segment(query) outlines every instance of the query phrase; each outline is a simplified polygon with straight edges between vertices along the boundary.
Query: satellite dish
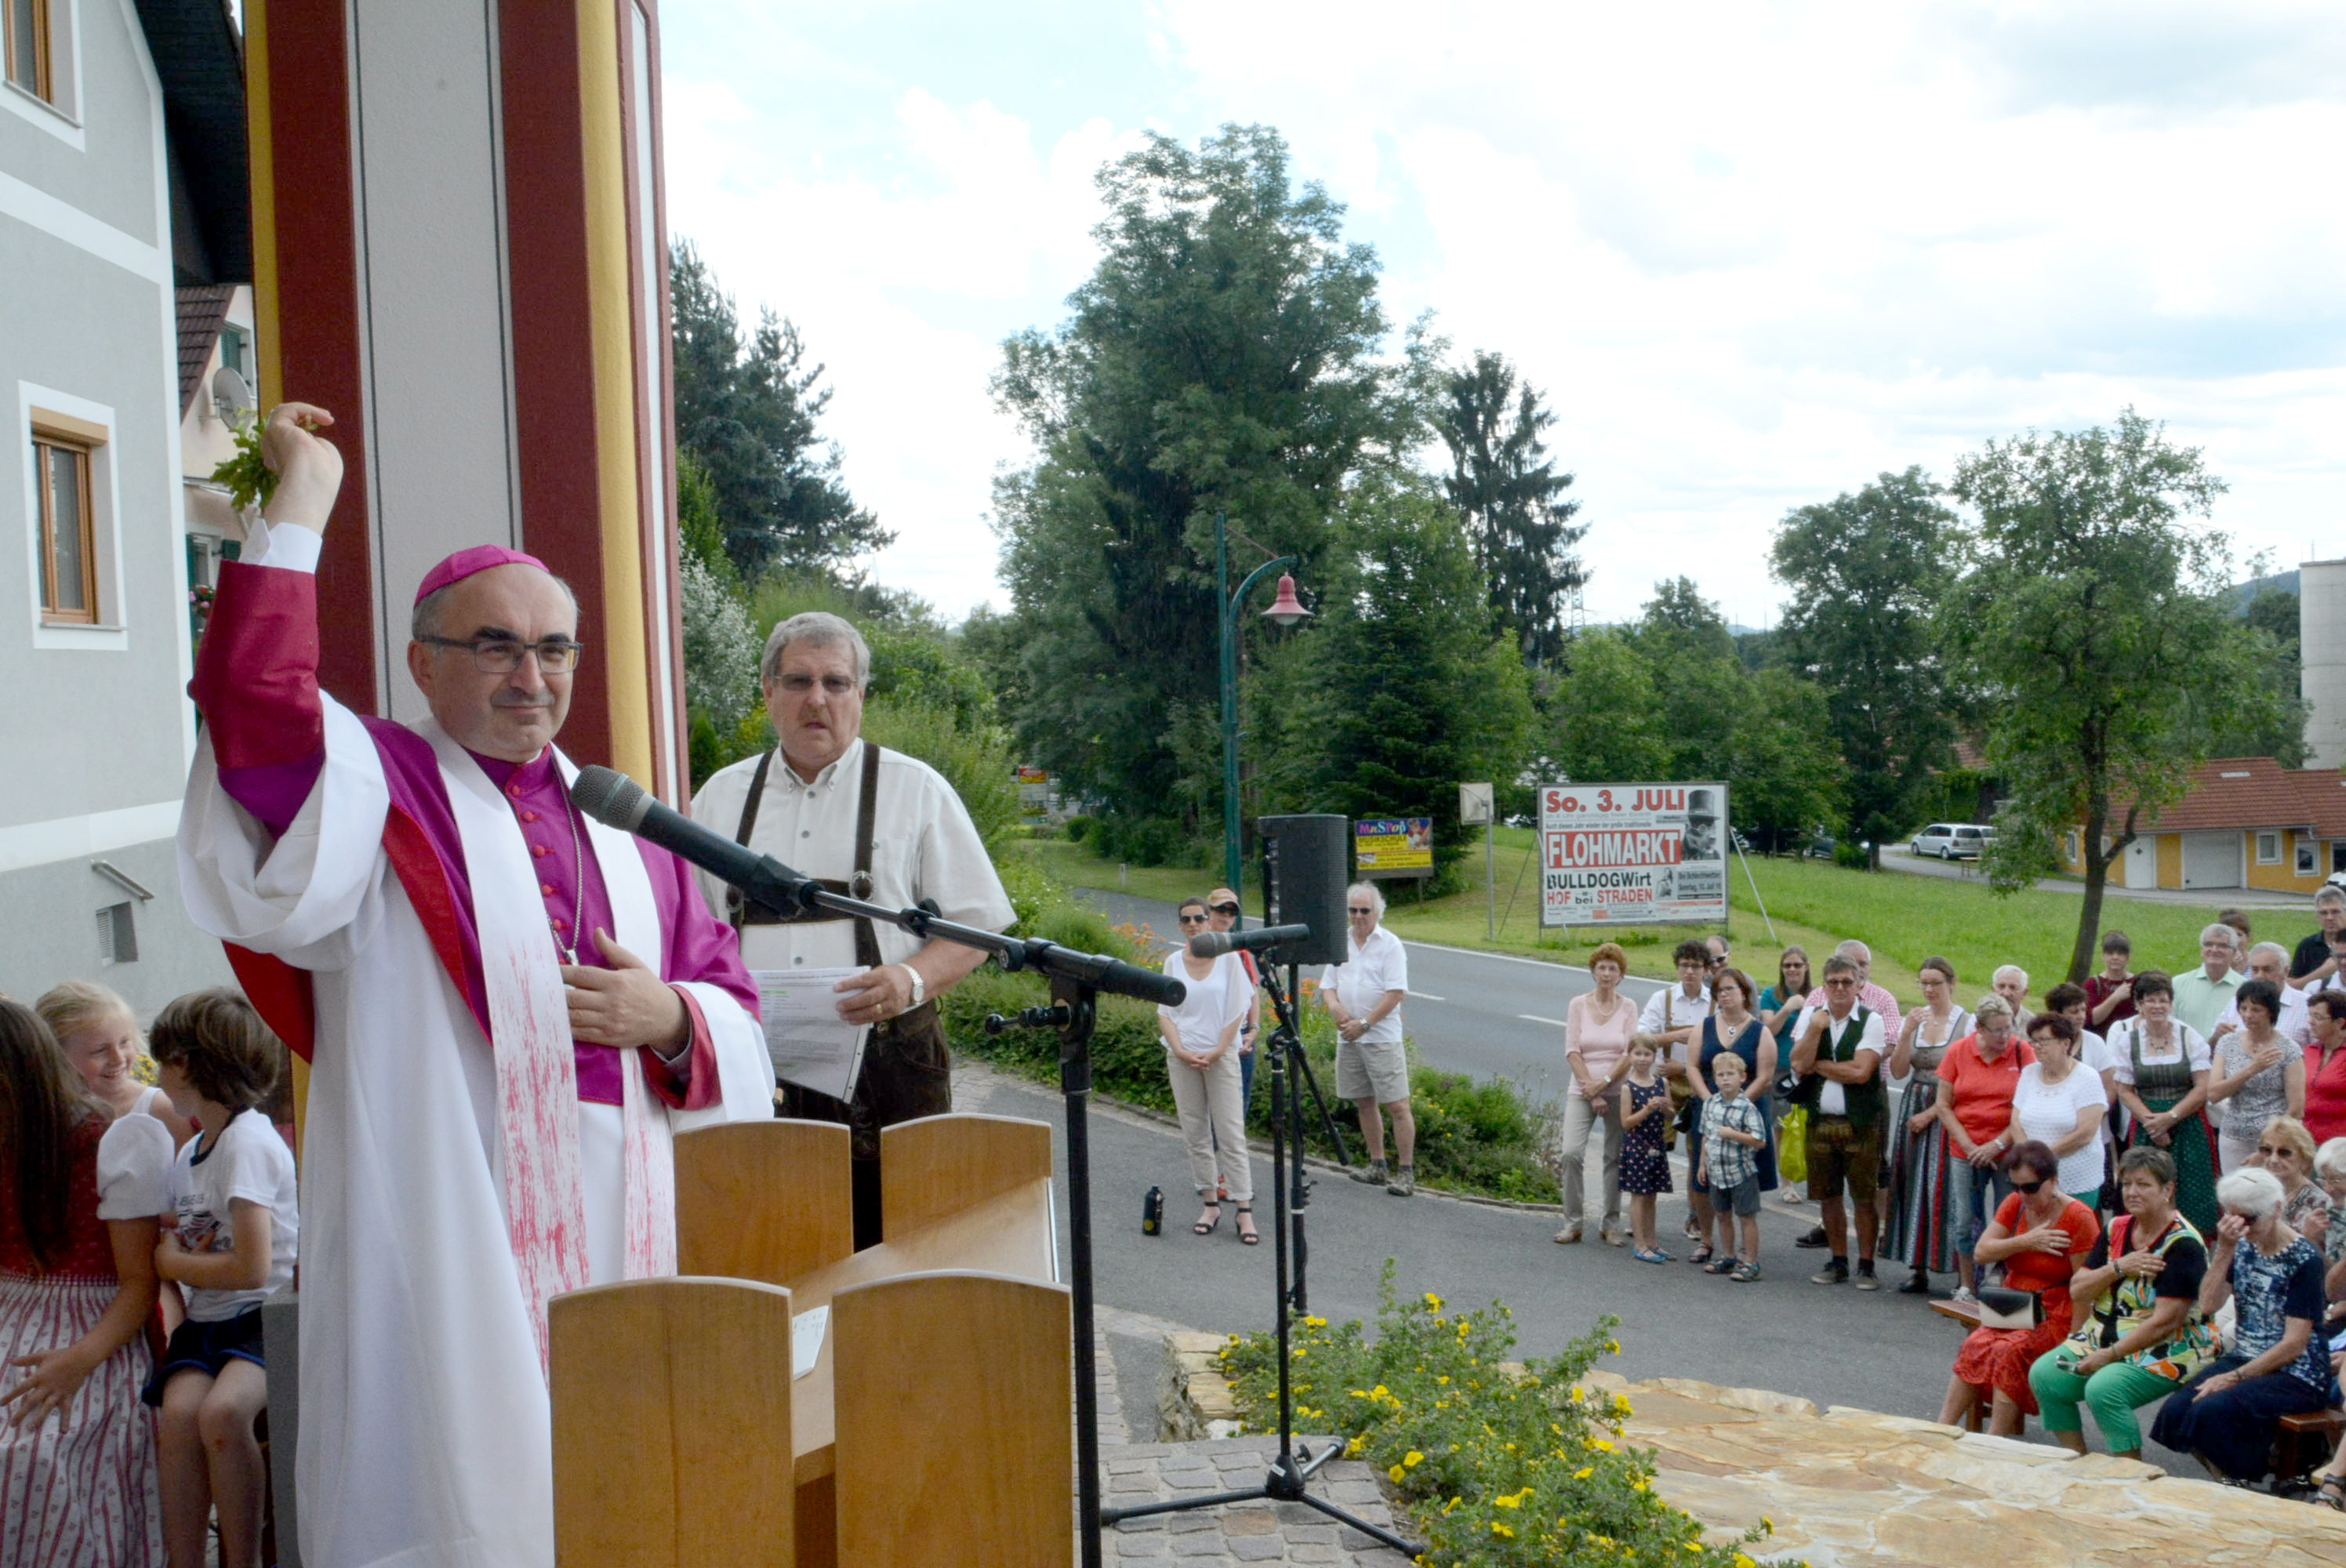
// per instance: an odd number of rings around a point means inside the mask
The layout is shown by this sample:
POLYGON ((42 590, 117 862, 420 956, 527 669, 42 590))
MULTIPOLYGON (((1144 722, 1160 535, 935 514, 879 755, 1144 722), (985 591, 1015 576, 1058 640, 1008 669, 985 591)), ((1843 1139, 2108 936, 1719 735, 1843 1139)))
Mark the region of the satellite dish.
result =
POLYGON ((232 367, 223 366, 211 378, 212 406, 224 422, 235 413, 251 412, 257 407, 257 402, 250 389, 240 372, 232 367))

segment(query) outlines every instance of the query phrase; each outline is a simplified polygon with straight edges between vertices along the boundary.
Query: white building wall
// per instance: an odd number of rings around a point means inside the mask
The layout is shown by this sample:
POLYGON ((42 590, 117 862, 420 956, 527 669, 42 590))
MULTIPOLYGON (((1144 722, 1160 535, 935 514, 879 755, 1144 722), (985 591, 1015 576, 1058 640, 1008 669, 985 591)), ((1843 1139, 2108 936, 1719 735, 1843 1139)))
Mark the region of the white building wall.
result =
POLYGON ((2310 768, 2346 767, 2346 559, 2304 563, 2300 569, 2301 695, 2309 706, 2306 733, 2310 768))

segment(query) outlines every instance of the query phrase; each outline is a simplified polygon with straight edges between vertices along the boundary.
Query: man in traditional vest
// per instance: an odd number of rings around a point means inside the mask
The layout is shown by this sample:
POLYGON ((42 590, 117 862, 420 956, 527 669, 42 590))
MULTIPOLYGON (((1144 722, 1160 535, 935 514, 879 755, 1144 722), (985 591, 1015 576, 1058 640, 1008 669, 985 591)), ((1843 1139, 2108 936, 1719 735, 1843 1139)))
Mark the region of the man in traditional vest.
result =
POLYGON ((178 840, 184 892, 196 923, 225 941, 244 986, 277 1030, 312 1064, 303 1122, 297 1480, 301 1559, 314 1568, 416 1563, 550 1566, 554 1559, 546 1304, 558 1291, 676 1271, 671 1134, 698 1123, 770 1115, 771 1071, 732 932, 708 915, 681 861, 582 817, 567 798, 575 768, 552 744, 566 713, 577 653, 577 607, 567 588, 529 555, 491 545, 459 552, 428 572, 417 595, 408 664, 433 717, 411 728, 354 714, 319 691, 315 563, 342 469, 324 411, 291 403, 271 413, 263 447, 280 483, 242 561, 225 566, 191 687, 205 722, 178 840))
MULTIPOLYGON (((692 801, 695 820, 842 893, 897 910, 932 900, 944 919, 999 932, 1015 914, 967 809, 946 780, 925 763, 864 740, 859 736, 872 657, 863 636, 845 619, 818 611, 786 618, 770 635, 760 667, 766 707, 780 743, 774 750, 731 765, 710 778, 692 801)), ((839 1016, 871 1030, 851 1100, 844 1102, 794 1084, 784 1084, 785 1115, 845 1123, 852 1132, 855 1242, 864 1247, 881 1239, 879 1132, 882 1126, 951 1111, 950 1063, 936 1000, 984 961, 985 952, 940 938, 924 942, 893 926, 823 912, 782 914, 745 901, 705 872, 699 880, 711 906, 737 924, 744 960, 752 972, 855 967, 837 986, 839 1016)))
POLYGON ((1857 1288, 1880 1289, 1873 1268, 1878 1222, 1874 1202, 1887 1099, 1879 1074, 1886 1030, 1882 1015, 1858 1003, 1859 968, 1851 960, 1836 954, 1824 964, 1823 1004, 1808 1007, 1797 1026, 1790 1067, 1800 1079, 1792 1098, 1809 1111, 1806 1147, 1810 1196, 1820 1203, 1825 1233, 1833 1250, 1830 1264, 1811 1279, 1821 1285, 1850 1281, 1842 1196, 1844 1183, 1854 1208, 1860 1257, 1857 1288))

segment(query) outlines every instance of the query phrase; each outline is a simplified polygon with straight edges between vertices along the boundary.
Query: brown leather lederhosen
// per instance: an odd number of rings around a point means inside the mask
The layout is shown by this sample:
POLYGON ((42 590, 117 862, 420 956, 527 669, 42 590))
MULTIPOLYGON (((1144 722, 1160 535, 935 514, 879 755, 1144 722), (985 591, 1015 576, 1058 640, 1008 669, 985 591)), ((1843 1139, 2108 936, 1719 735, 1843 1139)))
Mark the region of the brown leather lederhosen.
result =
MULTIPOLYGON (((781 1115, 844 1124, 850 1127, 856 1170, 856 1225, 859 1247, 879 1239, 877 1165, 881 1127, 951 1111, 950 1057, 934 999, 872 1027, 852 1101, 846 1103, 790 1083, 781 1085, 781 1115)), ((868 900, 873 890, 871 871, 882 748, 863 742, 852 875, 849 880, 816 879, 821 886, 846 896, 868 900)), ((856 962, 869 969, 883 962, 871 920, 826 911, 780 912, 750 901, 737 890, 729 892, 728 914, 737 931, 750 925, 822 923, 844 920, 853 921, 856 962)), ((759 759, 737 830, 737 842, 749 847, 775 751, 769 751, 759 759)))

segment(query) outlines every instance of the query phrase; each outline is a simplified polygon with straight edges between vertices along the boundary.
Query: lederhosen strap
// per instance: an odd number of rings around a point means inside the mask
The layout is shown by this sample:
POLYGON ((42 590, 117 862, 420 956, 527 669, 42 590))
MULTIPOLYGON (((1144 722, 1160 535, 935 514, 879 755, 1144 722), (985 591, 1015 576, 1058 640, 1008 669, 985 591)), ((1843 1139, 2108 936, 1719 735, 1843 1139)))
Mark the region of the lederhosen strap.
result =
MULTIPOLYGON (((852 875, 848 880, 813 879, 825 889, 850 897, 868 899, 873 888, 871 869, 881 748, 867 739, 863 746, 852 875)), ((821 923, 852 919, 855 924, 856 962, 867 968, 881 963, 880 950, 870 920, 825 910, 778 911, 749 901, 739 889, 728 889, 728 919, 737 931, 747 925, 821 923)), ((760 757, 737 829, 736 842, 749 848, 776 749, 760 757)))

